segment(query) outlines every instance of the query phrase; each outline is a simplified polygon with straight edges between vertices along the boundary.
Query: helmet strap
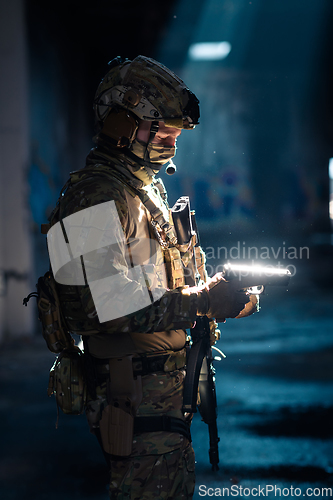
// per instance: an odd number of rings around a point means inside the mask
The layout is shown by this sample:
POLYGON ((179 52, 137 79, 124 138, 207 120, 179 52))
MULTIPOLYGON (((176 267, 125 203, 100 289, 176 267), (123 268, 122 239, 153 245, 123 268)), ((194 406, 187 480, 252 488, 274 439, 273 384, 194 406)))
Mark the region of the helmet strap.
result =
POLYGON ((158 131, 159 127, 159 123, 158 121, 154 121, 151 123, 150 134, 148 141, 144 157, 145 161, 150 161, 148 150, 148 144, 151 143, 155 136, 158 131))
POLYGON ((159 129, 159 122, 157 121, 153 121, 151 125, 150 134, 150 138, 149 136, 148 144, 150 141, 151 143, 159 129))

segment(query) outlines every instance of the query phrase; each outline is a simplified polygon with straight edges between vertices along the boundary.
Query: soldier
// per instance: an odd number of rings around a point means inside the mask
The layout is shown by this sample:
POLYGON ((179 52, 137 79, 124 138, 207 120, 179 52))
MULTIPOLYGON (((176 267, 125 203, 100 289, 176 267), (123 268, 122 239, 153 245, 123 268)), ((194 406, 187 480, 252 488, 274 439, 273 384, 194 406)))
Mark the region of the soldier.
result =
POLYGON ((110 499, 191 499, 194 491, 194 456, 190 435, 190 416, 182 413, 182 396, 186 359, 186 329, 194 325, 197 315, 207 315, 211 320, 250 314, 255 308, 248 295, 237 290, 219 274, 208 280, 203 268, 203 252, 199 252, 203 282, 200 286, 184 286, 184 267, 172 224, 164 186, 155 176, 175 154, 176 140, 183 130, 193 130, 199 121, 199 100, 174 73, 153 59, 139 56, 132 61, 118 57, 109 63, 109 70, 97 89, 94 105, 98 126, 96 145, 88 156, 85 168, 71 174, 50 221, 51 226, 60 221, 66 245, 54 231, 48 239, 49 252, 64 318, 70 331, 83 336, 88 392, 86 412, 91 431, 97 436, 110 467, 110 499))

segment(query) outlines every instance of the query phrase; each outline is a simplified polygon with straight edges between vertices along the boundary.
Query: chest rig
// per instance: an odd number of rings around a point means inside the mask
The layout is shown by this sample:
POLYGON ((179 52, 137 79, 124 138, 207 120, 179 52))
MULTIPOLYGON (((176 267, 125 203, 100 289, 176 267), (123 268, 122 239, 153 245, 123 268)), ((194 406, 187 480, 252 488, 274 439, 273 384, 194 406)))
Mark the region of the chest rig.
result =
POLYGON ((98 164, 91 168, 87 168, 70 173, 70 178, 63 188, 57 204, 49 219, 50 224, 42 224, 42 233, 46 235, 50 227, 61 219, 61 202, 63 197, 69 189, 81 181, 93 176, 98 176, 120 184, 131 196, 138 197, 147 210, 150 216, 149 219, 154 236, 159 243, 162 249, 167 279, 168 288, 171 290, 189 284, 185 274, 191 274, 191 271, 186 268, 193 255, 196 243, 195 238, 195 233, 188 235, 187 244, 179 245, 177 241, 178 226, 176 228, 173 219, 178 215, 179 203, 179 199, 173 208, 169 208, 166 191, 163 183, 161 179, 154 179, 153 183, 145 189, 139 189, 129 184, 125 178, 116 170, 102 164, 98 164))
POLYGON ((188 239, 188 243, 184 245, 179 245, 177 241, 177 229, 174 224, 174 213, 178 203, 170 210, 167 201, 165 188, 163 182, 159 179, 155 179, 150 188, 154 196, 147 191, 140 195, 141 200, 151 216, 151 224, 155 235, 162 248, 168 283, 168 288, 171 290, 185 285, 186 268, 193 254, 195 243, 195 234, 191 235, 188 239))

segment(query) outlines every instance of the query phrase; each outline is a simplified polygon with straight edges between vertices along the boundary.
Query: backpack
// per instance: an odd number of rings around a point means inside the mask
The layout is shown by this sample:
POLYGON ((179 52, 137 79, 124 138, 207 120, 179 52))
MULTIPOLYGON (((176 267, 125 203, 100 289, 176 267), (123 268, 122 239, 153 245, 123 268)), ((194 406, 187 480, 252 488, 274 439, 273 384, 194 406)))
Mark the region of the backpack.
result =
POLYGON ((52 352, 58 354, 54 363, 50 370, 48 390, 48 396, 54 395, 56 399, 57 407, 67 414, 79 414, 83 413, 86 401, 86 385, 84 373, 84 356, 83 352, 79 347, 75 345, 74 340, 67 328, 61 312, 59 299, 54 278, 52 272, 49 271, 39 278, 36 287, 38 292, 32 292, 22 301, 26 307, 30 297, 36 297, 37 301, 38 315, 42 325, 42 333, 48 348, 52 352))

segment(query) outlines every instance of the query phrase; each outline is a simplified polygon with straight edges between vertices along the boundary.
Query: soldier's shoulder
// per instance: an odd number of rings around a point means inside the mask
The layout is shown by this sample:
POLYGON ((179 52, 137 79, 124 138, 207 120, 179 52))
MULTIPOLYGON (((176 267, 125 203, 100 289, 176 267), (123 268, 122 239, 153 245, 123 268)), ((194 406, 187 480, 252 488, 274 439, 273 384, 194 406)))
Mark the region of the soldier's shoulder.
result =
POLYGON ((85 168, 71 173, 67 187, 60 199, 62 217, 86 208, 110 201, 114 201, 119 211, 125 216, 127 212, 127 200, 126 196, 127 188, 126 184, 111 174, 107 175, 103 172, 97 170, 85 168))
POLYGON ((114 171, 98 168, 86 168, 70 173, 70 186, 72 192, 77 191, 81 192, 86 196, 93 197, 100 196, 108 198, 113 196, 118 197, 125 197, 125 191, 129 189, 125 182, 120 179, 114 171))

